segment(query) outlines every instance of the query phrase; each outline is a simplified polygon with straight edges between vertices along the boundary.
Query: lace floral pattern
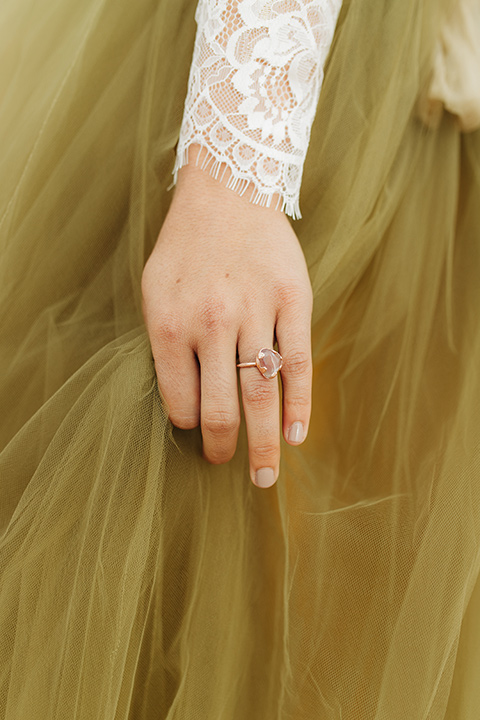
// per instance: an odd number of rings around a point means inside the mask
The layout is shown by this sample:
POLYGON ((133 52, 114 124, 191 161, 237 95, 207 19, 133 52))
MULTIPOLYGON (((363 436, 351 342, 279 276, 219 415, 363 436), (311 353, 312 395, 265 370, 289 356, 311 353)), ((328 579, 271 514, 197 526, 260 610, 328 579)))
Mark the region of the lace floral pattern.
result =
POLYGON ((223 165, 231 171, 228 186, 237 191, 244 192, 253 185, 251 201, 270 206, 273 196, 278 196, 282 210, 293 217, 300 217, 299 196, 302 172, 323 77, 323 68, 333 37, 342 0, 200 0, 196 10, 197 33, 174 172, 174 182, 179 168, 188 162, 188 148, 193 144, 201 145, 207 151, 202 153, 202 165, 217 177, 223 165))

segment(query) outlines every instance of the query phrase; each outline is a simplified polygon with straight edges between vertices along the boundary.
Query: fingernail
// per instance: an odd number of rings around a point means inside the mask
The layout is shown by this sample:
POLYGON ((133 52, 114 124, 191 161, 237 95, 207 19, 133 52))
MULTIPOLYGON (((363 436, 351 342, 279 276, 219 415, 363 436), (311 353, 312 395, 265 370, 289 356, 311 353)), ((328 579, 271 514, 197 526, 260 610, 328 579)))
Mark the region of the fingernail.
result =
POLYGON ((261 488, 267 488, 271 486, 275 483, 276 479, 275 474, 273 469, 268 467, 260 468, 260 469, 256 471, 254 484, 261 488))
POLYGON ((299 443, 303 442, 304 438, 304 426, 302 422, 296 420, 291 426, 288 433, 288 441, 294 443, 299 443))

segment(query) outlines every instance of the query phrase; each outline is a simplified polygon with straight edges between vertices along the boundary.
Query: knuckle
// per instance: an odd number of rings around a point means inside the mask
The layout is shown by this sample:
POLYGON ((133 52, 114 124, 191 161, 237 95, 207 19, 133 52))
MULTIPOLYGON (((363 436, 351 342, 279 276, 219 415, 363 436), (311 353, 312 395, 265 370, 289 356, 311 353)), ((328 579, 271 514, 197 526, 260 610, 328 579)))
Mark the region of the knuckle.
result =
POLYGON ((246 382, 242 390, 243 399, 246 404, 254 406, 268 406, 273 402, 275 395, 276 383, 273 382, 260 377, 259 380, 246 382))
POLYGON ((311 399, 310 395, 297 394, 294 400, 287 399, 285 406, 288 407, 290 412, 298 416, 304 417, 310 414, 311 403, 311 399))
POLYGON ((293 377, 298 378, 308 377, 311 372, 312 366, 312 362, 310 354, 302 351, 298 351, 288 356, 288 358, 284 365, 283 371, 293 377))
POLYGON ((278 442, 276 442, 273 440, 266 440, 253 446, 253 454, 260 467, 261 466, 270 464, 275 463, 280 451, 278 442))
POLYGON ((201 305, 199 309, 199 319, 200 323, 205 330, 210 333, 222 329, 228 325, 230 321, 230 313, 223 297, 212 295, 207 298, 201 305))
POLYGON ((158 317, 155 323, 155 330, 159 338, 165 342, 171 344, 175 344, 179 342, 183 335, 183 327, 178 317, 172 314, 165 314, 158 317))
POLYGON ((302 283, 297 280, 284 280, 277 286, 276 290, 279 306, 283 308, 310 307, 313 302, 313 296, 312 289, 310 284, 302 283))
POLYGON ((240 422, 240 419, 238 414, 231 411, 221 410, 210 411, 202 418, 202 427, 204 431, 217 436, 230 436, 238 430, 240 422))

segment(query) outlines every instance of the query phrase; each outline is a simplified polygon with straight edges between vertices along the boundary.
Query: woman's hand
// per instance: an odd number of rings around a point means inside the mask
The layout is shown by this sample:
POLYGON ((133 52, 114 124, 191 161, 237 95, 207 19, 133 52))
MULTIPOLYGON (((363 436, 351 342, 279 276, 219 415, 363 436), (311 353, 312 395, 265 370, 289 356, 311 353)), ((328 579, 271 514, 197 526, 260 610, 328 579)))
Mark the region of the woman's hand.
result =
POLYGON ((283 434, 288 443, 295 445, 304 440, 310 419, 312 370, 310 333, 312 305, 312 292, 303 252, 287 218, 281 211, 254 205, 191 163, 180 171, 173 200, 155 247, 144 269, 142 280, 143 311, 151 343, 159 387, 168 407, 172 424, 186 430, 201 425, 204 457, 212 463, 225 463, 234 456, 240 421, 237 375, 240 371, 241 390, 248 437, 251 480, 259 487, 270 487, 278 477, 280 457, 279 396, 278 380, 264 378, 256 367, 237 370, 236 363, 253 361, 261 347, 274 347, 275 335, 284 361, 281 375, 283 386, 283 434))

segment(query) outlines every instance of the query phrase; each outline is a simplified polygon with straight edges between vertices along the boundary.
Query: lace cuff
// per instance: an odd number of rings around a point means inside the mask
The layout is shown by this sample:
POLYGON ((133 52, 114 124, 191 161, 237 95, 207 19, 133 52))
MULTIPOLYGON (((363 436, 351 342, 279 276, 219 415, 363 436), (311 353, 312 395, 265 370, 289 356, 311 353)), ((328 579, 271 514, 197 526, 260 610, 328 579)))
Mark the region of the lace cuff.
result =
POLYGON ((303 167, 323 77, 323 68, 332 40, 342 0, 200 0, 196 10, 197 31, 187 94, 174 171, 174 184, 179 169, 188 162, 188 148, 194 144, 202 146, 202 167, 217 177, 223 164, 231 171, 227 187, 242 193, 253 186, 250 201, 270 207, 273 197, 279 197, 277 206, 294 218, 300 217, 299 196, 303 167))

